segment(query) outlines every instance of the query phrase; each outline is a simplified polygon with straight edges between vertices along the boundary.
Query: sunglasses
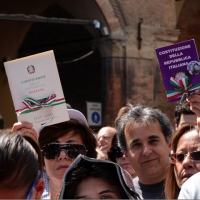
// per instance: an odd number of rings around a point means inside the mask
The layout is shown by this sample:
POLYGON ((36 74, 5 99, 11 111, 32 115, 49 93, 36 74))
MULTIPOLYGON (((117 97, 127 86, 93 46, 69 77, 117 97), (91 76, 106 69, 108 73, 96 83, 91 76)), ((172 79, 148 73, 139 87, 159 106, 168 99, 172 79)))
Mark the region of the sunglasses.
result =
POLYGON ((118 158, 123 157, 123 154, 120 147, 116 145, 112 147, 111 146, 110 153, 114 158, 118 158))
POLYGON ((189 155, 191 160, 198 161, 200 161, 200 151, 197 151, 193 152, 186 154, 181 153, 177 154, 178 153, 171 154, 169 155, 171 163, 176 164, 174 163, 180 162, 178 163, 182 163, 187 155, 189 155))
POLYGON ((42 151, 45 158, 49 160, 54 160, 60 154, 61 150, 64 150, 68 158, 73 159, 74 159, 80 154, 86 155, 86 153, 87 151, 85 146, 81 144, 75 144, 67 143, 63 144, 57 143, 51 143, 53 144, 48 144, 44 146, 42 151))

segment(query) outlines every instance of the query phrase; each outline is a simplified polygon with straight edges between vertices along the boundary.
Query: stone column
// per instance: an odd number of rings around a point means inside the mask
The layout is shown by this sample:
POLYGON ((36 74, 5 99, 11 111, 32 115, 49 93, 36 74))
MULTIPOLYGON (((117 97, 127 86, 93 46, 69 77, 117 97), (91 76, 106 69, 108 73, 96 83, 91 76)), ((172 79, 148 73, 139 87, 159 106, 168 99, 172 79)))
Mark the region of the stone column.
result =
POLYGON ((123 41, 121 40, 108 40, 101 42, 101 43, 99 47, 102 57, 102 114, 103 118, 102 125, 104 126, 108 125, 112 126, 114 125, 114 121, 120 108, 126 103, 126 59, 124 53, 125 53, 125 49, 123 45, 123 41))

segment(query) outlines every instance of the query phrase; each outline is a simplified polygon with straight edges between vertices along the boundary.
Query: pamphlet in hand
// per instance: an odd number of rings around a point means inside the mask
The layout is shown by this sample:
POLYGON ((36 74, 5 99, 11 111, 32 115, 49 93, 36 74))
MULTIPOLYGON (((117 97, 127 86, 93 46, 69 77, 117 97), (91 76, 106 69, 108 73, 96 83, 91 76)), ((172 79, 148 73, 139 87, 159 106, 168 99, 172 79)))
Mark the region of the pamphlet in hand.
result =
POLYGON ((176 101, 185 102, 186 98, 196 90, 200 88, 200 67, 199 58, 194 39, 175 44, 159 48, 156 49, 156 52, 161 71, 164 83, 166 90, 167 98, 169 102, 174 102, 176 101))
POLYGON ((14 103, 15 111, 17 115, 18 121, 22 122, 26 121, 33 124, 33 128, 37 129, 42 128, 45 126, 54 124, 69 120, 67 108, 59 76, 55 59, 53 51, 46 51, 48 52, 41 53, 26 57, 7 62, 4 63, 5 68, 13 101, 14 103))

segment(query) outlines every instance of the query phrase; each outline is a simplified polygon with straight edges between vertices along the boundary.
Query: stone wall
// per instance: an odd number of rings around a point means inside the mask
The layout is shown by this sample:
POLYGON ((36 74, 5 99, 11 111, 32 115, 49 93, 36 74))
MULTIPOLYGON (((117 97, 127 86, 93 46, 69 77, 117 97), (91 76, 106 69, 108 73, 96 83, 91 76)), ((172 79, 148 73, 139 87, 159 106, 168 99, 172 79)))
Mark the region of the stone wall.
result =
MULTIPOLYGON (((102 53, 102 57, 111 57, 112 59, 109 63, 109 79, 104 78, 104 88, 107 93, 105 93, 104 100, 105 109, 104 111, 106 124, 112 124, 118 110, 127 103, 142 104, 160 109, 168 115, 173 123, 173 118, 174 104, 169 104, 166 97, 165 91, 155 53, 155 48, 175 43, 177 41, 179 32, 175 30, 176 24, 175 2, 171 0, 162 2, 164 1, 155 0, 148 3, 144 0, 139 1, 133 0, 110 0, 110 2, 114 8, 115 16, 112 15, 110 21, 114 22, 117 16, 120 27, 115 28, 115 34, 112 34, 111 40, 113 40, 115 44, 113 48, 109 49, 114 43, 110 42, 111 45, 105 45, 105 43, 100 45, 100 50, 102 53), (143 19, 143 23, 141 25, 141 49, 138 48, 138 24, 141 18, 143 19), (118 55, 118 62, 115 62, 118 55), (120 32, 120 28, 123 30, 120 32)), ((103 68, 108 69, 108 64, 103 64, 103 68)), ((102 76, 107 76, 107 72, 105 70, 102 76)), ((105 12, 108 13, 109 9, 105 12)))

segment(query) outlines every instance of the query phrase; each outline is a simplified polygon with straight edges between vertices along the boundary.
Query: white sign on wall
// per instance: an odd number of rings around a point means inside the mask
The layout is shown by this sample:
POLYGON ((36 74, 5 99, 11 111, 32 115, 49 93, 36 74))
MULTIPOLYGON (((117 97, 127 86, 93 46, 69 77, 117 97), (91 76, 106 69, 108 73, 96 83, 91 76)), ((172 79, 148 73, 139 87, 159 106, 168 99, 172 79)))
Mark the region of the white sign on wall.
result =
POLYGON ((92 126, 100 126, 102 122, 101 117, 101 103, 95 102, 86 102, 87 104, 87 116, 88 124, 92 126))

